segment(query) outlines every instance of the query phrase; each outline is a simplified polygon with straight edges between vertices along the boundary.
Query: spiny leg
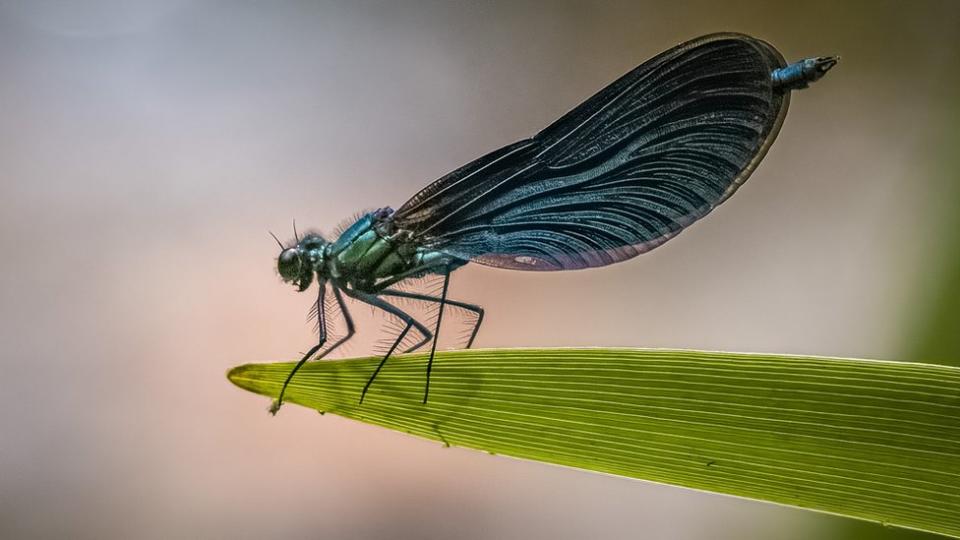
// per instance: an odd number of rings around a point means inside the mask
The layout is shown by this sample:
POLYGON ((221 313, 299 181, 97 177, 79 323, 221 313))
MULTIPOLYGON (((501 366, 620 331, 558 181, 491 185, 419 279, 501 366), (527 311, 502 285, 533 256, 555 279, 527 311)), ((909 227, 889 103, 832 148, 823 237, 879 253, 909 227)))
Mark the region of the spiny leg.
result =
POLYGON ((318 332, 319 336, 318 343, 309 350, 290 372, 287 377, 276 400, 271 405, 269 412, 274 415, 278 412, 283 402, 283 398, 286 389, 293 377, 306 361, 310 359, 325 343, 327 338, 326 317, 324 299, 326 288, 326 283, 320 282, 316 304, 318 323, 318 332))
POLYGON ((448 290, 450 273, 452 271, 448 265, 445 269, 442 293, 440 299, 439 310, 437 318, 436 327, 427 366, 426 377, 426 381, 423 400, 422 403, 426 404, 428 399, 431 373, 439 335, 448 290))
MULTIPOLYGON (((442 269, 446 280, 457 264, 457 260, 447 261, 447 262, 422 265, 377 283, 375 293, 379 294, 388 291, 392 293, 402 293, 390 295, 438 302, 442 300, 436 297, 422 298, 415 296, 410 296, 402 291, 395 291, 388 288, 407 279, 442 269)), ((467 346, 469 349, 479 329, 479 325, 483 317, 483 309, 478 306, 456 302, 457 306, 473 311, 478 314, 478 319, 467 346)), ((407 353, 415 351, 431 340, 429 333, 424 333, 421 329, 421 333, 426 337, 406 350, 407 353)), ((465 264, 466 261, 460 261, 459 264, 465 264)), ((447 301, 453 305, 453 301, 447 301)))
MULTIPOLYGON (((410 353, 415 351, 419 349, 425 345, 430 342, 433 337, 432 333, 428 330, 425 334, 421 332, 422 339, 411 346, 404 350, 404 353, 410 353)), ((415 319, 417 323, 421 322, 415 319)))
POLYGON ((404 311, 372 294, 366 293, 351 289, 344 289, 344 293, 351 297, 388 313, 398 318, 405 323, 411 323, 413 327, 422 335, 429 339, 433 335, 426 326, 404 311))
MULTIPOLYGON (((469 339, 465 347, 467 350, 471 347, 477 335, 484 318, 484 310, 481 306, 450 299, 446 299, 446 304, 458 307, 467 310, 476 314, 477 318, 475 322, 469 339)), ((386 296, 406 298, 428 302, 441 303, 441 298, 429 295, 391 289, 386 289, 380 292, 386 296)))
POLYGON ((422 265, 401 273, 389 278, 377 282, 376 287, 377 292, 381 291, 396 284, 412 277, 425 275, 425 273, 432 272, 442 268, 448 268, 445 263, 422 265))
MULTIPOLYGON (((415 328, 420 334, 424 336, 424 340, 413 347, 415 348, 432 337, 431 332, 421 323, 401 309, 381 299, 375 295, 345 288, 344 292, 348 295, 356 299, 397 317, 407 325, 404 330, 381 362, 381 366, 392 353, 406 335, 411 327, 415 328)), ((378 368, 366 385, 364 393, 369 388, 381 368, 378 368)))
POLYGON ((396 339, 391 347, 381 361, 363 388, 359 402, 361 404, 363 403, 366 393, 388 359, 406 336, 413 324, 413 321, 407 323, 404 329, 396 339))
MULTIPOLYGON (((328 349, 317 355, 315 359, 322 359, 350 340, 355 334, 355 324, 344 300, 338 288, 333 285, 333 293, 344 319, 346 328, 346 334, 341 338, 332 344, 328 349)), ((282 396, 287 386, 296 372, 325 342, 326 336, 324 331, 324 336, 320 341, 317 346, 313 347, 295 367, 286 380, 282 389, 280 396, 271 408, 270 411, 274 416, 282 404, 282 396)), ((324 308, 320 307, 318 310, 318 316, 324 322, 319 326, 325 329, 325 319, 324 308)), ((322 300, 318 300, 320 306, 324 305, 322 300)))
POLYGON ((425 335, 424 334, 421 340, 409 347, 402 352, 406 353, 410 353, 415 351, 419 349, 428 343, 429 343, 432 338, 432 334, 429 333, 425 335))
POLYGON ((333 285, 333 293, 344 319, 346 328, 346 334, 340 339, 334 343, 326 350, 317 356, 316 359, 322 359, 352 338, 355 333, 355 327, 354 322, 339 289, 333 285))

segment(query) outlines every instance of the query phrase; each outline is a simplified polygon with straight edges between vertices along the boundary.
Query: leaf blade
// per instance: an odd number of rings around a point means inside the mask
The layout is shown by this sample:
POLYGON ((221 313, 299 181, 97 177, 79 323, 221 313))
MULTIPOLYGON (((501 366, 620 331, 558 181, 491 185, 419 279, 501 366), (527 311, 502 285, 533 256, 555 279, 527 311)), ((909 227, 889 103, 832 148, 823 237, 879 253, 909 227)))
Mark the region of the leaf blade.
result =
MULTIPOLYGON (((360 407, 357 402, 362 388, 379 359, 316 362, 304 366, 286 391, 288 401, 457 446, 681 486, 779 503, 960 537, 960 369, 922 364, 775 355, 756 355, 694 351, 597 349, 511 349, 438 352, 427 406, 420 403, 427 356, 420 354, 392 357, 360 407)), ((254 392, 275 397, 292 363, 241 365, 227 375, 234 384, 254 392)))

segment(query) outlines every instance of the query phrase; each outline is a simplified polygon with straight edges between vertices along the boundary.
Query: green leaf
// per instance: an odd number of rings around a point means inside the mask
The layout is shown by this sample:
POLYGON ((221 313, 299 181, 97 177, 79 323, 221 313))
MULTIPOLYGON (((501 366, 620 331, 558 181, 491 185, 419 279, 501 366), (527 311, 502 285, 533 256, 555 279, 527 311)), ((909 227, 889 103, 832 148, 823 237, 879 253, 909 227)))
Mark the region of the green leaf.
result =
MULTIPOLYGON (((960 368, 898 362, 688 351, 590 348, 586 349, 514 349, 438 352, 431 383, 429 404, 421 404, 426 358, 422 353, 391 358, 361 405, 357 403, 362 387, 377 365, 378 358, 316 362, 305 365, 288 387, 286 401, 454 445, 517 457, 800 507, 960 537, 960 368)), ((241 365, 227 375, 235 385, 263 395, 276 396, 293 363, 241 365)))

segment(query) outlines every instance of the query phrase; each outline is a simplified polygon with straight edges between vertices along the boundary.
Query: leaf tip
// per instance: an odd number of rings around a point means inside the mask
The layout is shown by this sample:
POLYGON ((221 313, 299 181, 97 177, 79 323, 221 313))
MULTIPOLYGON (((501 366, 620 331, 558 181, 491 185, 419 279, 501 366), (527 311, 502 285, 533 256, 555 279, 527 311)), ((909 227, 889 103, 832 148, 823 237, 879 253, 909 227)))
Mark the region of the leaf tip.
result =
POLYGON ((249 379, 250 378, 245 376, 250 370, 252 364, 245 364, 231 368, 226 374, 227 379, 236 386, 243 388, 247 388, 249 379))

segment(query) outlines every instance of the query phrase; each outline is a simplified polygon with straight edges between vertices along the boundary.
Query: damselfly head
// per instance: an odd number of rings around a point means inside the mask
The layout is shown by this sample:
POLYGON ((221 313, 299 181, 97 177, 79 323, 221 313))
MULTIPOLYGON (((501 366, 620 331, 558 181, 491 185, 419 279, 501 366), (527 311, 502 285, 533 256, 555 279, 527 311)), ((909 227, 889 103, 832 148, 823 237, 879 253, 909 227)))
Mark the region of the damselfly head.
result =
POLYGON ((299 245, 282 250, 277 260, 277 268, 280 275, 284 282, 291 283, 301 292, 307 289, 313 281, 314 270, 310 267, 299 245))
POLYGON ((302 261, 297 247, 283 249, 278 258, 278 270, 281 277, 284 281, 292 282, 298 279, 300 275, 302 265, 302 261))
POLYGON ((317 234, 307 234, 295 244, 290 247, 283 248, 277 259, 277 271, 284 282, 292 284, 300 291, 304 291, 311 285, 315 273, 323 271, 325 255, 326 241, 317 234))

